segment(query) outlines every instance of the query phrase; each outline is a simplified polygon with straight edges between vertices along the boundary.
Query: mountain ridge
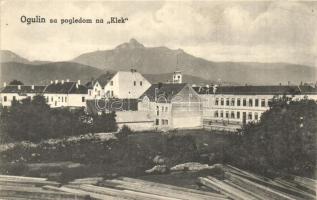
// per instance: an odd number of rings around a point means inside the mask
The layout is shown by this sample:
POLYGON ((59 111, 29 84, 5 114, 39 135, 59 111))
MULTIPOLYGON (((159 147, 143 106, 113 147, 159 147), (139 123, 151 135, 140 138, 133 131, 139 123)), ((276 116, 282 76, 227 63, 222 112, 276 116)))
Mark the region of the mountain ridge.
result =
MULTIPOLYGON (((113 49, 105 50, 100 50, 84 53, 64 63, 77 63, 81 65, 98 68, 102 71, 114 71, 135 69, 143 74, 161 75, 162 78, 167 78, 165 74, 169 74, 179 69, 185 75, 197 77, 208 82, 228 83, 237 84, 265 85, 292 84, 299 84, 303 82, 315 83, 317 68, 310 66, 280 62, 280 63, 239 62, 228 61, 226 62, 215 62, 191 55, 180 49, 171 49, 165 46, 153 47, 147 47, 133 38, 129 41, 118 45, 113 49)), ((37 61, 30 61, 13 53, 9 58, 0 60, 16 62, 33 65, 41 65, 51 63, 58 63, 60 62, 37 61)), ((1 58, 5 57, 1 52, 1 58)), ((196 78, 188 78, 193 81, 196 78)))

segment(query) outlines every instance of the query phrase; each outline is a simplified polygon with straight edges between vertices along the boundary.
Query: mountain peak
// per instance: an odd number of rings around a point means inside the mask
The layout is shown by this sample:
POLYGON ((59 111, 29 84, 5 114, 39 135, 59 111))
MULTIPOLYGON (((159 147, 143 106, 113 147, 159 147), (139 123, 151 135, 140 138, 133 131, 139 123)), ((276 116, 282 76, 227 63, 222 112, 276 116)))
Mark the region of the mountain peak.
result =
POLYGON ((138 42, 136 39, 132 38, 131 38, 129 42, 121 44, 116 47, 116 49, 131 49, 144 48, 144 45, 138 42))

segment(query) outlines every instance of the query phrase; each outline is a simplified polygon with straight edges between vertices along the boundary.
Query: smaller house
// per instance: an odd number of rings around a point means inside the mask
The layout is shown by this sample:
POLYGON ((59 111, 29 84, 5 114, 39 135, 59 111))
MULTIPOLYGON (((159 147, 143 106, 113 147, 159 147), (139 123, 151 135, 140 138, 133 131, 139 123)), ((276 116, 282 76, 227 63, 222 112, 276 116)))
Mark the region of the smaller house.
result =
POLYGON ((46 98, 48 105, 53 108, 58 107, 85 107, 86 105, 86 100, 88 97, 88 90, 85 86, 81 85, 80 86, 80 81, 76 82, 68 81, 61 80, 61 81, 56 80, 55 82, 51 82, 51 84, 46 87, 44 91, 44 95, 46 98))
POLYGON ((1 91, 0 96, 2 104, 2 106, 11 106, 13 100, 19 101, 22 100, 26 98, 31 98, 34 96, 39 94, 43 94, 43 92, 46 86, 38 86, 32 85, 28 86, 24 85, 8 85, 4 84, 4 86, 2 90, 1 91))
POLYGON ((154 84, 140 97, 140 101, 138 105, 139 111, 147 111, 152 114, 155 128, 161 130, 189 128, 196 128, 201 127, 201 118, 202 114, 200 97, 198 95, 188 84, 184 83, 157 83, 159 84, 154 84))

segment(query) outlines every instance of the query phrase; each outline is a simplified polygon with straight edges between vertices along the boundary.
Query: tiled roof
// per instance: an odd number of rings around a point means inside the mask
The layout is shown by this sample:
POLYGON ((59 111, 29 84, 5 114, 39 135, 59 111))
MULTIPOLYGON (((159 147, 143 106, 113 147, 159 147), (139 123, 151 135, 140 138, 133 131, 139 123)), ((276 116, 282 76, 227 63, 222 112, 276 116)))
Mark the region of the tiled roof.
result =
POLYGON ((77 85, 77 82, 63 82, 65 83, 58 82, 60 83, 55 83, 48 85, 45 89, 44 93, 48 93, 71 94, 86 94, 88 93, 88 89, 85 86, 81 85, 77 85))
POLYGON ((90 81, 86 83, 85 86, 86 87, 89 89, 93 89, 93 81, 90 81))
MULTIPOLYGON (((217 86, 215 94, 226 94, 247 95, 270 95, 295 94, 317 94, 317 89, 310 86, 217 86)), ((214 94, 212 85, 211 87, 193 87, 193 88, 197 93, 202 94, 214 94)))
POLYGON ((34 86, 34 89, 32 89, 32 86, 28 86, 22 85, 20 86, 20 90, 18 85, 9 85, 5 87, 1 90, 1 93, 43 93, 44 90, 46 86, 34 86))
POLYGON ((142 99, 145 95, 146 96, 151 100, 149 101, 155 101, 156 98, 162 96, 162 95, 169 101, 183 89, 187 84, 185 83, 178 84, 168 83, 160 83, 156 84, 153 84, 141 97, 142 99))
POLYGON ((113 73, 105 73, 107 74, 103 74, 98 77, 94 82, 94 84, 97 82, 103 87, 113 78, 115 74, 113 73))

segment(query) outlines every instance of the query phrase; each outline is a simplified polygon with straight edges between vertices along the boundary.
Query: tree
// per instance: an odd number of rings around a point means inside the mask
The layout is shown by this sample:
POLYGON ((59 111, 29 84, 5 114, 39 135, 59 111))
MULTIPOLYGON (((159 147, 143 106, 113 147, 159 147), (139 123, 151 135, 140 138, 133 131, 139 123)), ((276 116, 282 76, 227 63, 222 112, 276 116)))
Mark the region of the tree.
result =
POLYGON ((24 83, 18 80, 13 80, 8 84, 11 85, 24 85, 24 83))
POLYGON ((116 116, 115 112, 108 113, 102 112, 102 114, 101 115, 97 115, 93 116, 93 132, 97 133, 98 132, 113 132, 117 131, 117 126, 115 116, 116 118, 116 116))
POLYGON ((245 125, 240 132, 241 136, 235 137, 235 164, 245 167, 260 173, 269 174, 273 172, 298 174, 308 176, 314 174, 316 149, 317 121, 317 105, 315 101, 307 99, 303 99, 299 101, 291 101, 288 97, 279 98, 273 99, 270 105, 270 109, 263 114, 259 123, 253 123, 245 125))

